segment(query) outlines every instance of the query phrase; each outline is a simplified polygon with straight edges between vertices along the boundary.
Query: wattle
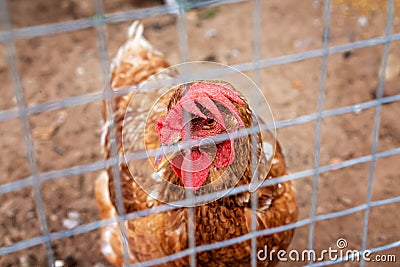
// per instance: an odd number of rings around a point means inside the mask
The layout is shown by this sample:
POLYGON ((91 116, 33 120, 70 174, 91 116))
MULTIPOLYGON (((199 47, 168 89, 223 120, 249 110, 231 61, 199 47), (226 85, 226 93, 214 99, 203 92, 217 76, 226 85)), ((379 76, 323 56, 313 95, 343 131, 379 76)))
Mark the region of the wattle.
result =
POLYGON ((178 156, 172 159, 172 167, 174 171, 178 176, 181 180, 186 188, 190 188, 196 190, 202 186, 205 182, 208 176, 210 168, 212 163, 209 155, 205 151, 201 150, 194 150, 190 149, 184 153, 184 156, 178 156))
POLYGON ((217 151, 216 156, 214 162, 214 166, 218 168, 221 168, 229 166, 233 161, 235 157, 235 155, 233 147, 233 140, 227 140, 217 145, 217 151))
POLYGON ((184 155, 180 155, 171 160, 171 165, 173 170, 178 176, 181 180, 186 188, 190 188, 196 190, 200 188, 205 182, 209 174, 210 168, 214 160, 214 167, 221 168, 229 166, 233 161, 235 157, 233 146, 233 140, 227 140, 217 146, 217 152, 213 160, 208 153, 201 149, 190 149, 184 152, 184 155))

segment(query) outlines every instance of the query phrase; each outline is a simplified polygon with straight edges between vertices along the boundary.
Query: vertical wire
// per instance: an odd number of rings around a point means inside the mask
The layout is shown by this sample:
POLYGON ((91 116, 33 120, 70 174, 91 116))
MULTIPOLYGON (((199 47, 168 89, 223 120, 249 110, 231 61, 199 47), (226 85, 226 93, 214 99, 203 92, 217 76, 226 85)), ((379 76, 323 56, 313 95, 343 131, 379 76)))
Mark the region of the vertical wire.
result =
MULTIPOLYGON (((381 66, 379 76, 379 81, 377 93, 377 97, 376 98, 379 102, 375 109, 374 119, 373 138, 372 143, 371 154, 372 158, 370 164, 368 185, 366 201, 366 207, 364 215, 363 224, 363 233, 361 251, 366 251, 369 217, 371 206, 372 193, 374 177, 376 165, 376 155, 378 147, 379 135, 379 131, 381 112, 382 105, 381 100, 382 99, 384 90, 385 72, 387 65, 391 42, 388 38, 388 41, 384 44, 383 57, 381 62, 381 66)), ((394 12, 394 0, 387 0, 387 15, 385 32, 385 36, 388 37, 392 34, 392 27, 394 12)), ((365 260, 362 256, 360 266, 363 267, 365 264, 365 260)))
MULTIPOLYGON (((259 64, 259 60, 261 59, 261 13, 262 5, 260 0, 254 0, 253 17, 253 54, 254 74, 255 82, 259 87, 261 83, 261 76, 259 64)), ((257 133, 251 135, 251 145, 252 149, 251 154, 251 183, 254 183, 255 187, 251 185, 252 188, 257 188, 256 190, 251 190, 251 205, 252 209, 251 224, 251 231, 256 233, 257 229, 257 224, 258 196, 258 185, 259 183, 257 169, 257 133)), ((251 267, 257 267, 257 237, 252 235, 251 242, 251 267)), ((253 115, 257 116, 258 112, 258 107, 259 103, 257 100, 257 93, 254 87, 254 92, 252 96, 254 105, 253 110, 256 113, 253 115)))
MULTIPOLYGON (((322 113, 325 96, 327 69, 329 50, 330 21, 331 11, 331 0, 324 0, 323 25, 323 51, 321 68, 319 86, 318 92, 317 109, 317 113, 315 133, 314 154, 314 158, 313 169, 314 167, 313 181, 312 200, 310 214, 310 218, 311 220, 309 234, 308 247, 309 251, 313 250, 316 211, 318 194, 318 172, 320 161, 321 130, 322 122, 322 113)), ((308 259, 308 263, 312 266, 313 260, 312 259, 308 259)))
POLYGON ((109 80, 110 74, 107 50, 104 17, 104 9, 102 0, 94 0, 96 15, 96 24, 97 36, 99 48, 99 52, 102 70, 103 83, 105 88, 104 94, 107 107, 107 119, 109 123, 109 127, 110 141, 109 139, 111 153, 111 157, 115 160, 111 166, 113 175, 114 185, 114 190, 115 190, 118 214, 119 215, 117 219, 121 232, 121 239, 123 250, 124 265, 129 266, 130 262, 129 257, 130 256, 127 230, 125 226, 126 216, 124 207, 121 180, 121 176, 119 168, 119 163, 116 130, 113 111, 113 91, 110 86, 109 80))
POLYGON ((40 182, 38 178, 38 171, 36 163, 36 158, 32 136, 31 126, 29 120, 29 116, 27 112, 27 104, 22 86, 16 57, 15 44, 15 39, 14 39, 11 31, 12 29, 8 11, 7 0, 0 0, 0 7, 3 27, 6 32, 10 32, 11 36, 9 41, 5 42, 8 64, 13 85, 13 89, 17 102, 17 107, 21 124, 21 127, 23 131, 27 159, 30 173, 33 181, 34 197, 34 201, 39 220, 41 231, 46 240, 45 243, 45 247, 47 255, 48 265, 50 266, 54 266, 54 254, 51 245, 50 233, 48 228, 45 211, 43 199, 40 187, 40 182))
POLYGON ((187 22, 185 14, 186 4, 186 0, 178 0, 179 8, 179 12, 177 13, 178 27, 179 48, 180 52, 180 59, 181 63, 184 63, 188 61, 188 56, 189 52, 188 45, 187 26, 187 22))
MULTIPOLYGON (((261 0, 254 0, 253 19, 254 17, 253 24, 253 52, 254 78, 255 82, 259 87, 261 84, 261 71, 260 67, 261 53, 261 35, 262 19, 261 14, 262 16, 262 4, 261 0)), ((257 100, 257 93, 253 93, 253 100, 257 100)))
MULTIPOLYGON (((257 221, 258 199, 258 188, 256 183, 256 188, 256 189, 251 191, 251 207, 252 211, 251 216, 251 231, 256 233, 257 229, 257 221)), ((257 160, 255 155, 254 157, 254 152, 257 148, 257 138, 252 133, 251 137, 252 153, 251 166, 251 170, 250 172, 252 176, 253 177, 252 182, 257 183, 258 182, 258 178, 257 177, 258 173, 256 168, 257 164, 256 160, 257 160)), ((256 267, 257 265, 257 238, 254 234, 251 238, 251 265, 252 267, 256 267)))
MULTIPOLYGON (((179 40, 180 60, 182 64, 188 61, 188 54, 189 52, 188 47, 187 24, 185 13, 187 4, 186 0, 178 0, 179 10, 177 15, 178 25, 178 36, 179 40)), ((195 237, 195 228, 194 226, 195 222, 194 205, 190 205, 187 209, 188 213, 188 246, 191 251, 189 259, 190 261, 190 267, 196 267, 196 254, 195 250, 196 246, 195 237)), ((190 189, 185 191, 186 197, 190 199, 194 202, 194 196, 193 191, 190 189)), ((191 138, 190 128, 185 126, 185 135, 190 138, 191 138)), ((181 74, 185 77, 186 74, 188 74, 188 70, 184 65, 182 68, 183 73, 181 74)), ((186 117, 191 115, 185 113, 183 117, 184 123, 188 121, 186 117)), ((188 178, 190 186, 192 178, 190 175, 188 178)), ((188 167, 191 168, 191 166, 188 167)))

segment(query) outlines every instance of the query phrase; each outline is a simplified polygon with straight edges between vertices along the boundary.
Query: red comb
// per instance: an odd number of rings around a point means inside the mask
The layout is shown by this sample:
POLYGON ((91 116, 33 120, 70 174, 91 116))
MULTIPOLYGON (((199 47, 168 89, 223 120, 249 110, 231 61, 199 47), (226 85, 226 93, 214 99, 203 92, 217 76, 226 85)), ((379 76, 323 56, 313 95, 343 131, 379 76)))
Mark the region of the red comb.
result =
POLYGON ((233 89, 230 85, 226 84, 215 84, 207 82, 199 82, 194 84, 190 87, 188 91, 178 102, 173 109, 181 107, 187 111, 202 118, 207 118, 206 114, 202 113, 195 103, 197 103, 201 105, 209 111, 221 125, 225 127, 223 117, 221 113, 215 104, 212 100, 216 101, 220 103, 226 107, 234 116, 238 122, 240 126, 244 127, 244 124, 238 112, 236 107, 230 102, 232 101, 238 104, 244 104, 244 101, 240 97, 233 89))
POLYGON ((244 101, 240 97, 237 92, 235 92, 231 85, 227 84, 215 84, 207 82, 199 82, 194 84, 190 87, 188 93, 181 99, 188 98, 200 104, 211 112, 218 120, 217 116, 221 115, 220 111, 215 114, 211 109, 214 109, 214 106, 210 105, 209 103, 205 103, 205 105, 198 101, 200 99, 211 99, 215 101, 219 102, 227 108, 234 116, 238 122, 240 126, 244 127, 244 124, 238 112, 236 107, 230 102, 232 101, 238 104, 244 104, 244 101))
POLYGON ((214 101, 218 102, 227 108, 234 116, 241 127, 245 126, 235 106, 232 102, 234 102, 240 105, 244 103, 237 92, 235 92, 232 86, 228 84, 216 84, 208 82, 199 81, 190 86, 186 93, 171 109, 165 118, 157 122, 157 129, 161 138, 164 139, 169 139, 169 138, 161 134, 161 127, 166 126, 171 130, 181 130, 183 126, 183 112, 184 110, 201 118, 206 119, 208 118, 207 114, 204 114, 196 104, 198 104, 209 111, 212 115, 223 128, 226 129, 223 116, 214 101))

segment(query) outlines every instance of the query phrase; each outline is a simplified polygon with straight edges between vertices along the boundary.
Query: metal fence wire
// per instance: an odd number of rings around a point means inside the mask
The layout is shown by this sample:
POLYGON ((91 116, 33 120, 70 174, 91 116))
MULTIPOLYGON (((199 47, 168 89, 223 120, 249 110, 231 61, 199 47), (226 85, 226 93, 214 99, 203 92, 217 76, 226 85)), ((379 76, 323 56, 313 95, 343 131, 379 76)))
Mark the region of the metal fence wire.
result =
MULTIPOLYGON (((186 256, 190 256, 190 266, 196 266, 195 253, 223 247, 248 240, 252 240, 252 257, 251 266, 256 266, 256 237, 309 225, 308 249, 313 249, 314 231, 316 222, 344 216, 364 210, 361 253, 367 249, 373 252, 379 252, 400 246, 400 240, 378 247, 367 247, 369 215, 371 208, 400 202, 400 195, 387 199, 372 201, 372 193, 376 163, 378 159, 400 154, 400 147, 378 153, 378 142, 382 105, 400 101, 400 95, 384 96, 384 75, 391 43, 400 40, 400 33, 392 34, 395 0, 387 0, 387 9, 385 35, 361 41, 351 42, 339 45, 329 45, 331 8, 332 4, 330 0, 324 0, 323 23, 323 46, 318 49, 271 58, 262 58, 261 53, 261 0, 255 0, 253 16, 254 34, 253 61, 237 64, 232 66, 241 71, 255 71, 254 79, 257 84, 260 80, 260 70, 264 68, 314 58, 321 58, 320 76, 316 112, 291 119, 276 122, 276 128, 292 127, 315 121, 315 132, 313 168, 292 173, 276 179, 263 181, 262 187, 290 180, 296 180, 309 176, 313 177, 312 182, 311 208, 309 216, 294 223, 280 227, 256 231, 233 239, 202 246, 195 246, 194 229, 189 229, 189 248, 178 253, 132 266, 149 266, 170 261, 186 256), (378 45, 384 45, 376 99, 348 106, 325 110, 324 105, 328 59, 330 55, 378 45), (364 110, 374 107, 373 134, 371 154, 323 166, 320 165, 321 129, 323 119, 364 110), (369 162, 369 172, 367 196, 363 204, 347 209, 321 215, 317 214, 318 179, 320 174, 356 165, 369 162)), ((91 103, 105 99, 109 102, 116 94, 109 89, 87 94, 36 104, 28 105, 21 81, 21 75, 17 65, 15 44, 17 40, 75 31, 90 28, 96 28, 100 53, 104 85, 108 85, 109 69, 104 25, 175 13, 177 18, 179 37, 180 58, 183 63, 188 60, 187 32, 185 11, 204 7, 217 6, 242 2, 238 0, 207 1, 179 1, 158 6, 105 15, 102 0, 94 0, 96 15, 92 17, 57 23, 13 29, 11 24, 7 0, 0 0, 1 23, 0 40, 6 47, 8 67, 12 78, 13 89, 17 102, 17 109, 0 110, 0 123, 16 119, 21 121, 30 176, 0 185, 0 197, 7 193, 16 191, 24 187, 32 186, 34 190, 34 200, 40 223, 42 235, 0 247, 0 257, 41 244, 45 245, 49 266, 54 266, 55 259, 51 241, 65 238, 95 230, 115 222, 114 219, 96 221, 80 225, 74 228, 56 232, 50 232, 46 218, 43 199, 40 184, 46 181, 87 173, 115 166, 122 160, 114 148, 110 159, 48 172, 39 172, 36 163, 31 127, 29 120, 31 115, 91 103)), ((119 222, 174 209, 177 207, 165 204, 151 209, 121 215, 117 220, 119 222)), ((347 260, 344 256, 336 260, 328 260, 320 262, 308 262, 314 266, 324 266, 347 260)), ((138 152, 129 155, 129 161, 147 158, 147 152, 138 152)), ((230 196, 248 190, 247 186, 239 186, 228 192, 230 196)), ((215 198, 212 194, 199 197, 199 202, 215 198)), ((117 92, 121 94, 127 94, 132 88, 117 92)), ((116 166, 114 173, 116 178, 120 177, 116 166)), ((193 210, 189 214, 193 221, 193 210)), ((122 211, 122 203, 120 198, 119 204, 122 211)), ((187 200, 182 200, 179 204, 184 204, 187 200)), ((257 201, 252 201, 252 205, 257 205, 257 201)), ((360 266, 364 266, 365 262, 361 261, 360 266)), ((267 129, 267 124, 260 127, 267 129)), ((248 129, 253 132, 259 129, 248 129)), ((126 254, 125 262, 129 261, 126 254)))

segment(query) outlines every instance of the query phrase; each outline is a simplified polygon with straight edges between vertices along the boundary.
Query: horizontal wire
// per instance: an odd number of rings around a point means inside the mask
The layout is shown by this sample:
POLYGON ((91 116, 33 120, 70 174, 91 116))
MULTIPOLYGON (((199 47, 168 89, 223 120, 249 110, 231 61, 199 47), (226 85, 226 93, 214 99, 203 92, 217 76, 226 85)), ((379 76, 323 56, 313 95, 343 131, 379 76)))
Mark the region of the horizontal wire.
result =
MULTIPOLYGON (((29 115, 39 114, 44 112, 53 111, 65 108, 88 104, 94 102, 105 100, 104 92, 96 92, 75 96, 67 97, 62 99, 49 101, 43 103, 30 105, 25 111, 29 115)), ((15 109, 9 109, 0 111, 0 122, 14 119, 18 118, 18 111, 15 109)), ((129 86, 117 90, 113 90, 112 98, 123 96, 137 90, 136 86, 129 86)))
MULTIPOLYGON (((71 32, 95 27, 99 22, 99 18, 95 16, 89 18, 85 18, 69 21, 21 28, 10 31, 0 31, 0 42, 7 42, 11 40, 20 39, 31 38, 56 34, 71 32)), ((106 14, 104 18, 101 18, 101 23, 108 24, 124 22, 145 18, 151 16, 157 16, 177 12, 179 7, 172 7, 167 5, 159 6, 134 10, 110 14, 106 14)), ((329 54, 334 53, 344 52, 356 49, 383 44, 389 41, 393 41, 400 40, 400 33, 393 34, 388 37, 384 36, 369 39, 335 46, 329 48, 329 54)), ((188 4, 189 9, 201 8, 203 7, 228 4, 244 2, 246 0, 222 0, 220 1, 193 1, 188 4)), ((294 61, 288 59, 288 57, 295 57, 297 61, 313 57, 322 56, 322 49, 318 49, 303 53, 299 53, 291 55, 276 58, 275 60, 280 59, 285 59, 281 62, 289 63, 294 61)), ((270 66, 280 64, 268 59, 258 62, 251 61, 251 62, 239 64, 240 69, 247 70, 252 69, 252 65, 261 63, 260 67, 270 66)))
MULTIPOLYGON (((82 174, 107 168, 116 165, 118 161, 125 160, 121 157, 117 158, 111 158, 96 162, 48 172, 39 174, 39 178, 41 182, 58 178, 82 174)), ((387 104, 400 101, 400 94, 382 98, 378 100, 374 100, 362 103, 334 109, 323 111, 321 115, 324 118, 350 113, 357 113, 363 110, 374 107, 381 104, 387 104)), ((23 187, 30 186, 32 177, 31 176, 8 183, 0 185, 0 195, 6 193, 18 190, 23 187)), ((314 113, 292 119, 275 122, 276 128, 280 128, 302 124, 313 121, 317 118, 317 114, 314 113)), ((135 152, 127 156, 128 161, 147 158, 150 155, 155 155, 161 152, 167 151, 164 148, 162 149, 135 152)), ((269 125, 261 125, 261 127, 252 127, 255 132, 272 127, 269 125)), ((219 141, 225 141, 229 136, 223 135, 224 139, 223 138, 219 141)), ((188 146, 192 145, 190 142, 188 146)))
MULTIPOLYGON (((339 258, 335 260, 329 260, 316 263, 313 263, 312 266, 316 267, 323 266, 327 266, 335 264, 342 262, 346 262, 355 258, 353 257, 359 257, 365 252, 363 251, 359 251, 358 253, 354 254, 352 253, 343 257, 339 258)), ((367 250, 373 253, 391 249, 396 247, 400 247, 400 241, 396 241, 396 242, 381 246, 368 249, 364 250, 367 251, 367 250)), ((308 266, 310 265, 305 265, 308 266)))
MULTIPOLYGON (((216 249, 224 247, 249 240, 249 239, 276 233, 296 228, 307 225, 311 223, 311 218, 307 218, 300 221, 293 223, 281 226, 268 229, 260 230, 251 233, 227 240, 202 246, 198 246, 194 248, 194 252, 192 249, 188 249, 175 254, 169 255, 165 257, 145 262, 138 263, 130 266, 151 266, 153 265, 171 261, 194 253, 202 252, 216 249)), ((364 204, 359 206, 345 210, 333 213, 323 215, 319 215, 315 217, 315 221, 319 221, 345 216, 366 209, 368 205, 364 204)), ((374 207, 390 203, 400 202, 400 197, 396 197, 394 198, 371 202, 371 207, 374 207)))
MULTIPOLYGON (((314 50, 292 54, 285 56, 263 59, 257 62, 252 61, 250 62, 233 65, 232 68, 228 68, 221 70, 215 70, 215 75, 219 75, 230 74, 236 70, 243 71, 253 70, 255 62, 260 68, 264 68, 276 65, 291 63, 322 56, 324 51, 322 48, 314 50)), ((97 92, 93 93, 85 94, 47 102, 39 104, 29 105, 26 111, 28 115, 31 115, 40 113, 89 103, 104 100, 103 92, 97 92)), ((366 40, 334 46, 330 47, 326 53, 330 54, 340 53, 356 49, 358 49, 394 41, 400 40, 400 33, 391 35, 388 37, 378 37, 366 40)), ((18 118, 19 114, 16 109, 0 110, 0 122, 13 119, 18 118)), ((114 97, 115 97, 130 93, 137 89, 137 87, 132 86, 124 88, 121 92, 115 90, 114 97)))
MULTIPOLYGON (((228 246, 248 240, 255 236, 256 237, 272 234, 308 225, 311 221, 310 217, 297 222, 273 228, 261 230, 227 240, 205 245, 195 247, 194 252, 202 252, 228 246)), ((112 218, 110 219, 104 219, 78 226, 74 228, 53 233, 49 235, 51 241, 86 233, 113 224, 117 223, 117 218, 112 218)), ((18 251, 45 243, 47 239, 43 236, 39 236, 30 239, 18 242, 14 244, 3 247, 0 247, 0 256, 18 251)), ((355 207, 340 211, 316 216, 315 221, 321 221, 330 219, 349 215, 364 210, 366 207, 366 203, 355 207)), ((188 249, 178 253, 146 262, 140 263, 140 266, 151 266, 148 264, 155 264, 165 262, 166 260, 171 261, 189 255, 194 251, 188 249)), ((400 196, 371 202, 371 207, 375 207, 400 202, 400 196)), ((394 243, 375 248, 368 249, 373 252, 377 252, 399 246, 400 241, 394 243)), ((140 211, 127 214, 132 218, 126 218, 130 220, 144 216, 140 211)), ((163 211, 157 210, 153 214, 162 212, 163 211)), ((163 206, 169 206, 167 203, 163 206)), ((169 207, 173 209, 177 207, 169 207)))
MULTIPOLYGON (((68 21, 27 27, 14 29, 10 31, 0 31, 0 42, 7 42, 18 39, 32 38, 57 34, 72 32, 94 27, 99 24, 99 20, 101 20, 101 24, 112 24, 124 22, 151 17, 175 13, 178 11, 178 7, 174 5, 162 5, 153 7, 138 9, 122 12, 106 14, 103 17, 95 16, 68 21)), ((213 1, 207 0, 209 1, 192 1, 187 4, 187 9, 194 9, 218 5, 219 6, 229 4, 244 2, 246 0, 229 0, 213 1)))
MULTIPOLYGON (((400 94, 397 95, 395 95, 381 98, 380 100, 377 99, 365 102, 338 108, 322 111, 321 115, 323 119, 324 118, 341 115, 348 113, 353 113, 358 114, 364 110, 370 108, 375 107, 382 104, 388 104, 400 101, 400 94)), ((317 113, 308 114, 291 119, 279 121, 275 123, 276 128, 282 128, 291 126, 298 125, 310 122, 316 119, 318 114, 317 113)))
POLYGON ((379 252, 382 251, 391 249, 396 247, 400 247, 400 240, 389 244, 377 247, 368 249, 370 251, 373 253, 379 252))

